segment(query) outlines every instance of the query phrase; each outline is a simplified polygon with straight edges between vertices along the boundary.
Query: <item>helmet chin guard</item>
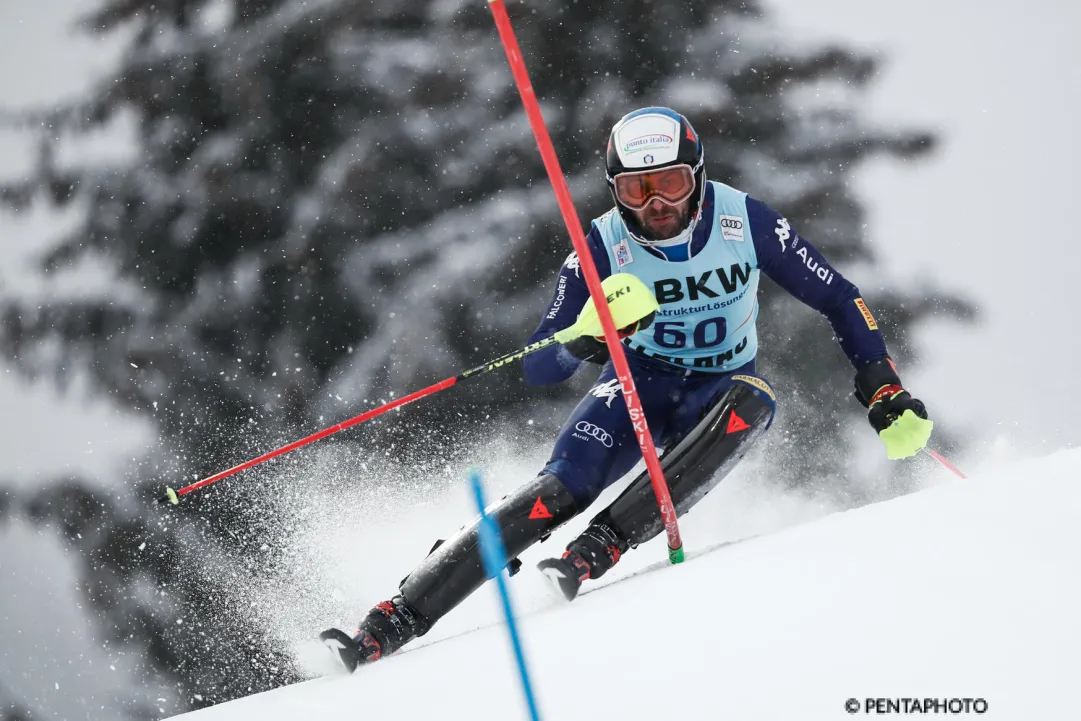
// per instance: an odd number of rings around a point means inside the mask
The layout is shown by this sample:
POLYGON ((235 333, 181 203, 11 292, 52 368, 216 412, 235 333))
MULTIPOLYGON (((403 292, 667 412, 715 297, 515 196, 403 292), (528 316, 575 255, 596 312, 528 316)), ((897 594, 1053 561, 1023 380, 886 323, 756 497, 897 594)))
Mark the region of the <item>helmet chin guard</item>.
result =
POLYGON ((645 246, 660 247, 684 243, 689 239, 700 217, 705 190, 704 151, 700 138, 684 115, 663 107, 647 107, 629 113, 616 123, 610 134, 606 155, 606 177, 614 202, 629 233, 636 242, 645 246), (615 177, 621 174, 678 166, 687 164, 693 171, 695 188, 688 200, 690 206, 686 225, 672 237, 664 239, 654 238, 639 226, 632 211, 620 202, 615 193, 615 177))

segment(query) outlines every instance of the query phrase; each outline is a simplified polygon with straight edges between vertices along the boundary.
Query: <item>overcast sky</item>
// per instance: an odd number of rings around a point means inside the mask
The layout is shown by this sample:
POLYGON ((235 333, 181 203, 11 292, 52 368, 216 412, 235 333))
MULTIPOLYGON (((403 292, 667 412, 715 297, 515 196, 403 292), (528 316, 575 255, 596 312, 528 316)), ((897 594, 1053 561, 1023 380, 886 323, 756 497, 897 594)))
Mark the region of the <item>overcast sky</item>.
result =
MULTIPOLYGON (((979 327, 932 326, 918 336, 929 360, 916 370, 902 368, 902 377, 921 395, 938 421, 983 439, 967 462, 971 467, 998 455, 1036 454, 1079 443, 1073 411, 1081 401, 1081 391, 1072 381, 1079 346, 1072 293, 1081 258, 1073 214, 1079 186, 1075 175, 1081 152, 1076 114, 1081 110, 1081 55, 1075 35, 1081 24, 1081 4, 1056 0, 965 2, 961 0, 911 0, 902 4, 836 0, 771 0, 782 25, 798 35, 835 38, 882 53, 885 65, 868 98, 868 115, 887 125, 920 123, 938 131, 943 143, 933 159, 911 163, 875 162, 854 173, 855 187, 870 209, 869 235, 884 262, 875 272, 918 284, 926 278, 975 300, 981 312, 979 327)), ((859 285, 874 286, 874 278, 855 278, 859 285)))
MULTIPOLYGON (((1074 173, 1081 155, 1077 116, 1081 109, 1081 49, 1075 35, 1081 24, 1081 5, 1061 0, 1000 1, 912 0, 902 4, 845 0, 770 0, 769 6, 787 33, 807 40, 833 37, 883 55, 882 73, 867 96, 867 115, 882 124, 936 129, 943 142, 934 158, 911 163, 873 162, 853 174, 854 186, 870 211, 868 233, 883 263, 874 273, 916 285, 928 280, 973 299, 982 311, 979 326, 931 325, 917 337, 929 360, 917 368, 901 368, 904 380, 925 400, 936 422, 979 438, 975 453, 961 460, 975 467, 993 458, 1037 454, 1077 444, 1077 425, 1072 416, 1081 399, 1073 371, 1079 351, 1073 315, 1075 276, 1081 266, 1074 210, 1078 188, 1074 173)), ((0 400, 6 421, 0 439, 0 475, 28 482, 38 474, 78 466, 102 477, 153 440, 136 422, 101 403, 81 400, 78 393, 61 400, 48 386, 29 384, 0 366, 0 400)), ((119 43, 101 45, 65 32, 84 0, 40 0, 0 3, 0 106, 19 107, 71 96, 102 76, 115 60, 119 43)), ((11 587, 19 569, 39 569, 38 583, 62 609, 49 613, 70 629, 77 597, 56 541, 29 542, 31 531, 21 528, 0 533, 0 586, 11 587)), ((40 216, 15 218, 0 214, 0 286, 21 282, 27 255, 57 227, 40 216)), ((26 665, 20 655, 29 640, 16 632, 38 617, 0 593, 0 677, 26 665)), ((71 710, 46 673, 27 674, 25 689, 40 710, 63 716, 71 710)), ((22 136, 0 132, 0 175, 9 177, 25 168, 32 155, 22 136)), ((70 669, 56 668, 57 680, 67 690, 80 685, 70 669)), ((862 274, 851 279, 869 291, 882 281, 862 274)))

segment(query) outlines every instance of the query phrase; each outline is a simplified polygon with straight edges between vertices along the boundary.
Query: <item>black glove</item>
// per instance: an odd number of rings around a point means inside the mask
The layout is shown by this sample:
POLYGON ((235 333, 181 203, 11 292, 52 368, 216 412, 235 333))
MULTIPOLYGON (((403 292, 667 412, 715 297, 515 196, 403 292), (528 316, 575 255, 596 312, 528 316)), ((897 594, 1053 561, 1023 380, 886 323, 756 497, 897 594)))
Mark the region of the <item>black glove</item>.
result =
POLYGON ((888 457, 892 459, 904 458, 915 454, 926 445, 933 427, 923 403, 914 397, 901 386, 899 377, 892 362, 887 356, 858 370, 855 381, 855 396, 868 410, 868 420, 876 432, 886 444, 888 457))
MULTIPOLYGON (((611 357, 603 337, 595 338, 591 336, 581 336, 563 345, 575 357, 582 361, 600 364, 606 363, 611 357)), ((653 321, 655 313, 650 313, 649 315, 634 323, 619 329, 618 334, 620 339, 628 337, 639 331, 648 327, 653 321)))
POLYGON ((878 432, 888 428, 907 410, 911 410, 920 418, 926 420, 928 417, 925 405, 902 388, 898 386, 884 388, 880 400, 873 402, 868 413, 868 419, 873 428, 878 432))
POLYGON ((582 361, 599 364, 603 364, 608 361, 610 354, 606 344, 591 336, 581 336, 563 345, 572 356, 582 361))

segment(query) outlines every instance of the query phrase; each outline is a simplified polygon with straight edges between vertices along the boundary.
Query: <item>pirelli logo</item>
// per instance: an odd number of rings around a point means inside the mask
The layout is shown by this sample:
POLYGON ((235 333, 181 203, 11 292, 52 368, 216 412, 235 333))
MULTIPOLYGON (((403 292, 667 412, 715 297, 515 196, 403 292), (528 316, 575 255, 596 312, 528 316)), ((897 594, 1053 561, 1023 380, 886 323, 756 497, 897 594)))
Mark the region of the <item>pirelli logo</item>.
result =
POLYGON ((747 375, 737 374, 732 376, 732 380, 736 380, 741 381, 758 389, 765 393, 771 400, 776 400, 775 394, 769 384, 757 377, 747 375))
POLYGON ((878 330, 878 326, 876 321, 863 299, 860 297, 854 301, 862 315, 868 328, 873 331, 878 330))

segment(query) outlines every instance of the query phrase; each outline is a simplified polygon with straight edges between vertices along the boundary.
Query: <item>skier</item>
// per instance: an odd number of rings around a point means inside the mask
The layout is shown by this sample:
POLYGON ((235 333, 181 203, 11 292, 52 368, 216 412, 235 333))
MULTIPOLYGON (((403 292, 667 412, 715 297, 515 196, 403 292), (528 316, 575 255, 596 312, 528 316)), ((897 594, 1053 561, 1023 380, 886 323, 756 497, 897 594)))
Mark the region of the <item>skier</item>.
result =
MULTIPOLYGON (((607 145, 606 172, 616 207, 593 221, 586 242, 601 278, 620 273, 632 273, 654 290, 659 307, 655 314, 620 330, 628 361, 678 514, 683 514, 719 482, 772 422, 776 405, 772 387, 755 373, 758 280, 762 271, 802 302, 826 316, 840 345, 855 369, 855 397, 863 404, 891 459, 911 456, 926 446, 932 427, 923 404, 904 390, 874 317, 855 286, 844 277, 776 211, 730 186, 706 179, 703 145, 687 118, 668 108, 648 107, 629 113, 614 126, 607 145)), ((513 558, 586 509, 603 490, 630 471, 642 456, 605 343, 583 336, 564 345, 556 345, 523 359, 526 380, 537 385, 564 382, 585 361, 601 365, 599 379, 566 420, 542 473, 506 497, 489 512, 499 526, 509 558, 513 558)), ((370 610, 353 636, 332 628, 319 636, 349 670, 381 658, 422 634, 487 580, 480 555, 476 522, 436 548, 400 585, 400 594, 370 610)), ((663 526, 647 473, 643 472, 557 557, 540 562, 541 571, 571 600, 585 580, 602 577, 626 551, 658 535, 663 526)), ((554 294, 530 343, 570 326, 590 297, 574 252, 560 268, 554 294)))

